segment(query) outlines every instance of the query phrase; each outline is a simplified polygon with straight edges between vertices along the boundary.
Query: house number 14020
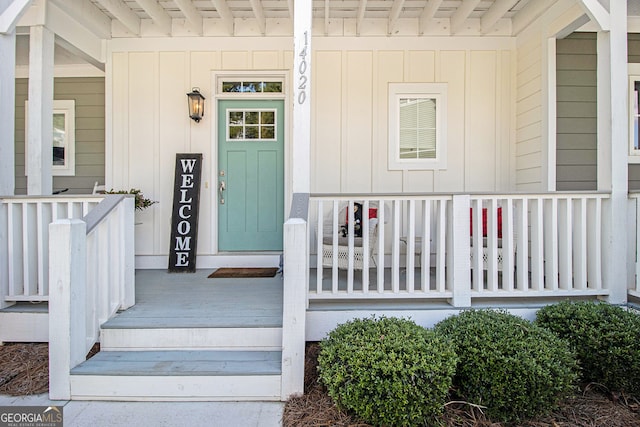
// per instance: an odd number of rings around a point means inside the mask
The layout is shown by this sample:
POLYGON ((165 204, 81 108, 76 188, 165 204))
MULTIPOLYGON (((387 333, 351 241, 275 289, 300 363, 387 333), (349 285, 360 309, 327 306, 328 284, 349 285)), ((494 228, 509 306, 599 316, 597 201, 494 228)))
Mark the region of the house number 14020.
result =
POLYGON ((307 83, 308 79, 307 75, 308 65, 306 60, 308 45, 308 33, 306 30, 304 33, 304 46, 299 55, 301 59, 299 65, 298 70, 300 75, 298 87, 299 91, 298 96, 298 104, 304 104, 306 100, 307 95, 306 94, 307 83))

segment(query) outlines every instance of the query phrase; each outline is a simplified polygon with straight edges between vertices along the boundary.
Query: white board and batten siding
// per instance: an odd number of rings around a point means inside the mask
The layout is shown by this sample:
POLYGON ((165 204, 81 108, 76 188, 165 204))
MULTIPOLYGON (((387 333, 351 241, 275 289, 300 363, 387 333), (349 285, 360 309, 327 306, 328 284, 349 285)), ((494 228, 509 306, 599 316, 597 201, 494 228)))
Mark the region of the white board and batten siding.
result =
POLYGON ((509 178, 510 114, 512 110, 511 87, 514 77, 510 60, 514 56, 512 41, 491 39, 446 40, 430 43, 422 39, 393 40, 383 39, 342 40, 317 38, 314 42, 315 58, 312 116, 312 192, 327 193, 370 193, 490 191, 506 190, 510 187, 509 178), (447 82, 448 104, 448 155, 446 170, 388 170, 388 84, 399 82, 447 82))
MULTIPOLYGON (((515 117, 513 95, 515 88, 515 43, 513 39, 484 37, 439 38, 419 37, 388 38, 384 37, 313 37, 311 99, 311 192, 428 192, 507 191, 514 189, 511 174, 513 169, 512 124, 515 117), (448 86, 448 164, 445 170, 388 171, 388 84, 397 82, 446 82, 448 86)), ((177 152, 203 152, 203 167, 198 250, 199 255, 215 254, 216 133, 218 128, 212 115, 214 110, 213 75, 219 71, 289 72, 293 65, 293 47, 290 37, 253 38, 221 38, 212 39, 151 39, 115 39, 110 42, 112 72, 107 79, 107 144, 113 157, 106 159, 106 179, 115 188, 141 188, 146 196, 160 203, 137 214, 136 254, 159 258, 168 254, 174 158, 177 152), (206 97, 205 118, 197 125, 187 117, 185 94, 196 85, 206 97)), ((286 128, 285 188, 291 188, 291 121, 286 128)), ((293 93, 290 81, 287 94, 293 93)))
POLYGON ((278 38, 262 39, 249 38, 244 42, 228 38, 210 40, 198 39, 199 43, 192 40, 170 39, 170 46, 160 41, 122 39, 113 41, 112 54, 113 71, 111 80, 107 81, 108 105, 113 120, 107 126, 111 134, 107 143, 111 145, 112 158, 107 160, 107 181, 112 182, 114 187, 143 189, 145 196, 160 202, 151 208, 137 214, 136 239, 136 255, 167 255, 169 246, 169 223, 171 216, 175 154, 183 152, 203 153, 202 182, 198 244, 198 254, 213 254, 215 246, 212 236, 215 219, 211 204, 215 203, 217 155, 213 139, 217 131, 213 113, 216 99, 213 95, 212 73, 217 70, 286 70, 291 68, 292 52, 285 50, 292 44, 278 38), (205 98, 205 116, 199 124, 188 118, 186 94, 193 87, 199 87, 205 98))

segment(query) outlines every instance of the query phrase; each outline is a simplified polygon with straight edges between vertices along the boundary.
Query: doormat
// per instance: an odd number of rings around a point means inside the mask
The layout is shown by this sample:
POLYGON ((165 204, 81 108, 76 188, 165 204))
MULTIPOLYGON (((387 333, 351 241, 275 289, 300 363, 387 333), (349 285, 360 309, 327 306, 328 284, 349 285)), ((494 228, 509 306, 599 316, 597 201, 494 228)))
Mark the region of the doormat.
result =
POLYGON ((277 266, 272 268, 220 268, 215 271, 208 276, 208 278, 255 278, 274 277, 278 270, 277 266))

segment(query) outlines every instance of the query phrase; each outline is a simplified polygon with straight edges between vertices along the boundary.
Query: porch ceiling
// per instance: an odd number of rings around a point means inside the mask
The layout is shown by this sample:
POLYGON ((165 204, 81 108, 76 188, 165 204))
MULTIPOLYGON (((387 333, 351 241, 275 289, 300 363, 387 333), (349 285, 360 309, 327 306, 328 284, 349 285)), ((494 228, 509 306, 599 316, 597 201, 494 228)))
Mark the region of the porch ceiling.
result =
MULTIPOLYGON (((512 36, 523 23, 534 19, 554 1, 548 0, 313 0, 313 12, 315 31, 330 36, 332 25, 338 21, 351 22, 357 35, 373 24, 386 26, 386 35, 436 34, 441 35, 493 35, 512 36)), ((239 27, 245 28, 249 23, 262 35, 291 33, 294 0, 65 0, 54 0, 57 5, 73 14, 91 15, 94 22, 105 26, 111 37, 123 37, 157 35, 159 31, 166 35, 186 35, 181 31, 187 26, 190 35, 207 35, 210 28, 221 29, 227 35, 244 35, 239 27), (277 27, 278 31, 270 31, 277 27)))

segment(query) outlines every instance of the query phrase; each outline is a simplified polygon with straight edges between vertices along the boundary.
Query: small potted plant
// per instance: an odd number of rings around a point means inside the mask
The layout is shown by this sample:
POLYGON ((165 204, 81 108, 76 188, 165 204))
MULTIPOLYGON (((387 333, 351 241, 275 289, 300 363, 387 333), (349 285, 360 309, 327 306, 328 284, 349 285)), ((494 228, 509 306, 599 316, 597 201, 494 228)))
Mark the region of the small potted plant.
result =
POLYGON ((144 197, 142 190, 133 188, 129 190, 119 190, 117 191, 112 189, 109 191, 105 191, 105 194, 133 194, 135 197, 135 210, 143 210, 158 202, 144 197))

